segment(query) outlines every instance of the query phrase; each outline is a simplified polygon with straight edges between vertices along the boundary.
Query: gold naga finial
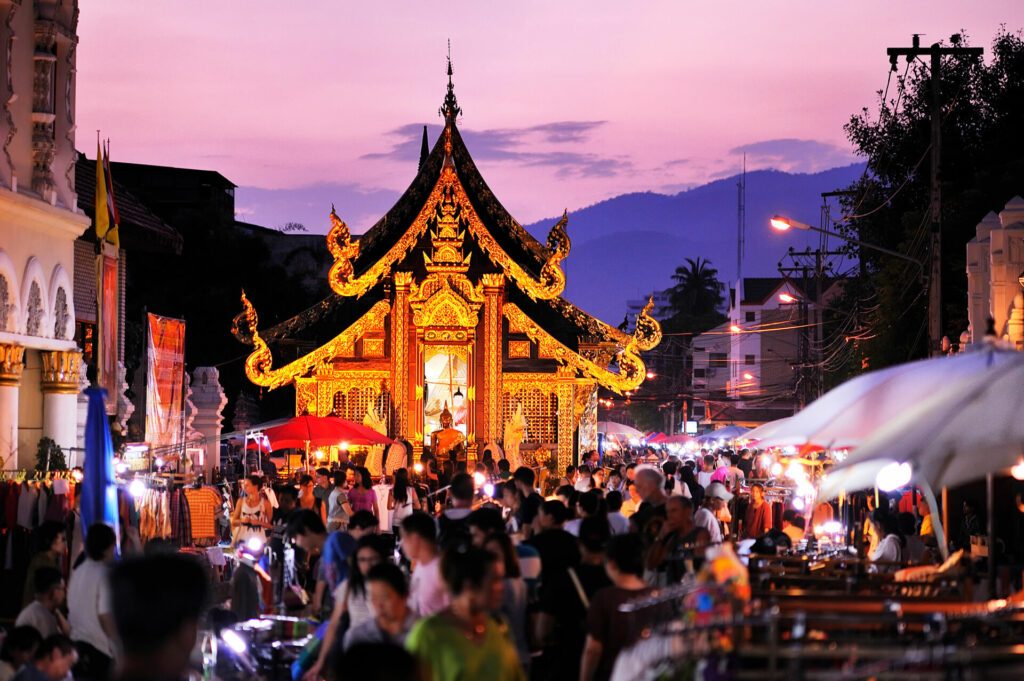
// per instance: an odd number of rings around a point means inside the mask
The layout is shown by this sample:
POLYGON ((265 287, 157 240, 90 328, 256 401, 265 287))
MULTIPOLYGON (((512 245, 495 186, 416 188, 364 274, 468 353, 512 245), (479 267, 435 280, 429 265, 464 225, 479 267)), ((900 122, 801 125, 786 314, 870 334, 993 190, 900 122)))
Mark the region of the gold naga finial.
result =
POLYGON ((333 203, 329 219, 331 226, 326 238, 326 243, 329 251, 335 260, 328 274, 328 281, 332 290, 336 293, 343 296, 362 295, 366 290, 358 281, 353 279, 354 271, 353 261, 359 255, 360 247, 359 242, 352 240, 350 231, 344 221, 337 214, 333 203))
POLYGON ((550 253, 541 270, 539 281, 539 285, 533 285, 527 292, 531 298, 550 299, 557 297, 564 291, 566 280, 561 264, 569 254, 571 247, 571 241, 567 232, 568 215, 566 209, 562 216, 549 232, 546 243, 550 253))
POLYGON ((247 358, 245 362, 245 371, 248 378, 257 385, 270 385, 265 380, 271 369, 273 359, 269 347, 259 334, 257 329, 258 323, 258 314, 242 289, 241 298, 244 318, 255 349, 247 358))
POLYGON ((637 317, 635 328, 632 338, 632 342, 639 351, 649 351, 659 344, 663 336, 661 327, 659 322, 650 314, 654 307, 654 302, 652 295, 637 317))

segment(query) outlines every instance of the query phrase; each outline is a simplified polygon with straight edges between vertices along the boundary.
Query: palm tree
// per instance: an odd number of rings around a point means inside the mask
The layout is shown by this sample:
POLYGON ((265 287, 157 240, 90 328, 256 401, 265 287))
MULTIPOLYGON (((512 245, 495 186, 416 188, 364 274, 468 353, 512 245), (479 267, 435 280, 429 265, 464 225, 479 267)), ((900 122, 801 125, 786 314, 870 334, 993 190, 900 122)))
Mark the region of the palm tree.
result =
POLYGON ((675 316, 702 317, 715 313, 724 301, 723 294, 724 286, 718 279, 718 272, 708 260, 698 257, 697 259, 685 258, 685 264, 677 267, 672 278, 677 284, 668 290, 670 302, 675 316))

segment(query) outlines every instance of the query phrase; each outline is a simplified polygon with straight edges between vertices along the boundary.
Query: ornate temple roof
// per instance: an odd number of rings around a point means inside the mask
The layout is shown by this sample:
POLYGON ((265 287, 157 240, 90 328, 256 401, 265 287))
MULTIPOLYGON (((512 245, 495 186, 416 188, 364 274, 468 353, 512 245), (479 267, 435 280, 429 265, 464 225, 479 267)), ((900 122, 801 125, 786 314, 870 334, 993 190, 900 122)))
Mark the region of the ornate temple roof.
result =
MULTIPOLYGON (((567 353, 579 353, 581 342, 613 342, 628 354, 655 346, 662 335, 655 321, 646 337, 630 336, 589 315, 559 296, 566 282, 560 263, 569 254, 570 244, 566 230, 567 214, 553 226, 545 245, 535 238, 502 206, 481 175, 458 129, 457 119, 461 111, 454 94, 449 63, 448 91, 440 111, 446 126, 426 158, 421 157, 416 177, 391 209, 359 239, 353 238, 332 207, 331 228, 325 243, 336 261, 328 277, 333 292, 324 300, 281 323, 258 332, 257 346, 273 346, 275 342, 302 340, 323 343, 358 320, 376 304, 387 298, 388 275, 396 271, 412 271, 419 281, 425 274, 423 253, 430 240, 427 225, 434 217, 428 213, 442 200, 441 186, 447 184, 445 199, 473 209, 461 212, 469 233, 465 247, 477 254, 466 258, 469 278, 477 282, 484 273, 500 273, 506 277, 505 297, 512 314, 526 315, 532 337, 543 338, 552 353, 584 372, 594 372, 594 367, 578 366, 578 358, 567 359, 567 353)), ((249 330, 257 317, 246 301, 247 311, 235 318, 234 334, 247 344, 255 339, 249 330)))

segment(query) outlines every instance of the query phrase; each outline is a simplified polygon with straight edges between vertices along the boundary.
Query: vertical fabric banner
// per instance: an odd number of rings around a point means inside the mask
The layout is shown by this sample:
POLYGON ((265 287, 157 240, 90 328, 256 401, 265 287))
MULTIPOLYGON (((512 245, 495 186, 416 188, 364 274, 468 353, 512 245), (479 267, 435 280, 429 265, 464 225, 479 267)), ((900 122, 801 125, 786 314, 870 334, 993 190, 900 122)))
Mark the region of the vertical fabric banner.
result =
POLYGON ((183 436, 184 388, 184 359, 185 321, 148 314, 147 319, 148 340, 147 345, 146 430, 146 441, 153 447, 180 444, 183 436))
POLYGON ((106 406, 107 414, 116 414, 119 391, 118 380, 118 352, 119 344, 118 331, 119 327, 118 316, 119 312, 118 259, 104 253, 97 256, 97 278, 98 282, 97 297, 97 328, 96 361, 98 384, 107 391, 108 398, 106 406))

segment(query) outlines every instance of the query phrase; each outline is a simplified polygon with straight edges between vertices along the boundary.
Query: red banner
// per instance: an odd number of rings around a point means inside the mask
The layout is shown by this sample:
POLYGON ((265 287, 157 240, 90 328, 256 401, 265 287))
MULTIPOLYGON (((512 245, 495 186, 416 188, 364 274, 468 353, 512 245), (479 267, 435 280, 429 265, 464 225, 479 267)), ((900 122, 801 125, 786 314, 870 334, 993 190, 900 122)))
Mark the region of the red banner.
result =
POLYGON ((98 279, 99 287, 97 293, 97 330, 96 361, 99 385, 107 391, 107 411, 111 414, 116 414, 119 390, 118 382, 119 314, 118 258, 100 254, 97 258, 98 279))
POLYGON ((185 321, 148 314, 146 413, 146 440, 152 446, 178 445, 183 441, 184 385, 184 357, 185 321))

